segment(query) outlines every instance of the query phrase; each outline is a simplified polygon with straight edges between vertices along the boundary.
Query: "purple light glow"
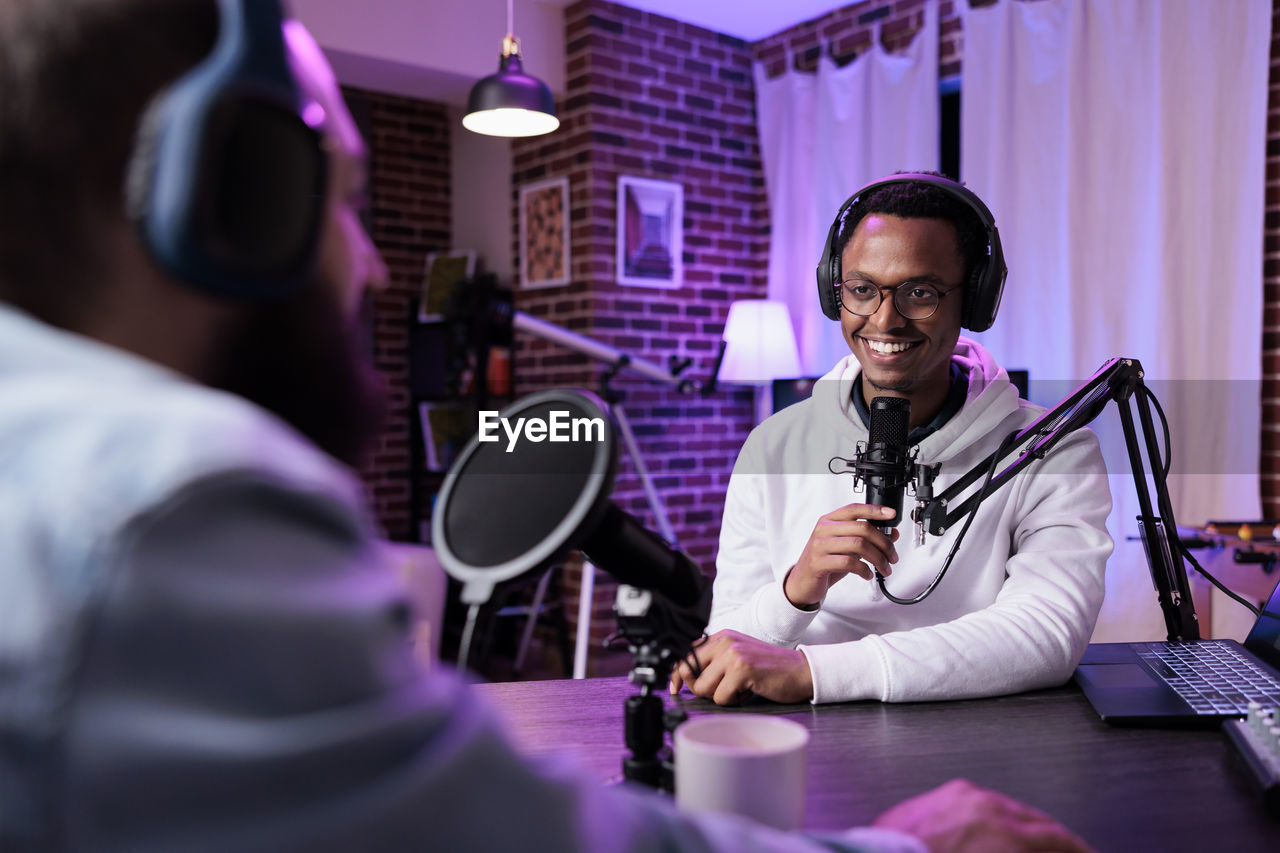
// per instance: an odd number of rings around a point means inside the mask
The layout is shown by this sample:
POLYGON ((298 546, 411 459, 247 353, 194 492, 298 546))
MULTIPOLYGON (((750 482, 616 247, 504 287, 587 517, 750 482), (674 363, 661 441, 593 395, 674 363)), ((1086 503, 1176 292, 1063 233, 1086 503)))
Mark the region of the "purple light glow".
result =
POLYGON ((316 101, 311 101, 302 109, 302 118, 307 125, 314 129, 318 130, 323 126, 326 116, 326 112, 322 105, 316 101))

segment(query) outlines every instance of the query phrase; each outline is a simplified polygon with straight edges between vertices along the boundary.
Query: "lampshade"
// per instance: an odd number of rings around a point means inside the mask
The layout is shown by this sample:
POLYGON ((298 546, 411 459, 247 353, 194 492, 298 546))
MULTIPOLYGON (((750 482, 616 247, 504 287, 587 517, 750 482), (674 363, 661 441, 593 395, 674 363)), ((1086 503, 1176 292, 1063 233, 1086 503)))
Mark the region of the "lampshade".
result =
POLYGON ((523 72, 518 39, 509 33, 504 39, 499 71, 478 81, 470 91, 467 112, 462 121, 463 127, 474 132, 492 136, 513 137, 536 136, 554 131, 559 125, 552 94, 548 86, 540 80, 523 72))
POLYGON ((726 348, 719 375, 720 381, 748 384, 764 384, 776 378, 796 377, 801 374, 797 345, 788 309, 782 302, 769 300, 740 300, 731 305, 723 336, 726 348))

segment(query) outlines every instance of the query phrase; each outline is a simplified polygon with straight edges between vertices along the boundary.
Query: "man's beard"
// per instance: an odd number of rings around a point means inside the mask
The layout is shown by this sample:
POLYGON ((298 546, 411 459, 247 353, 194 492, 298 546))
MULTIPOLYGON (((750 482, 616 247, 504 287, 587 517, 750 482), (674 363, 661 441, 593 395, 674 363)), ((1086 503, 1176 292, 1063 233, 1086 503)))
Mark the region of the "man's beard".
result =
POLYGON ((875 390, 901 393, 905 393, 913 389, 916 384, 916 376, 901 377, 894 381, 878 382, 868 374, 867 380, 875 390))
POLYGON ((241 396, 276 414, 330 455, 351 466, 356 466, 381 426, 388 406, 384 382, 374 369, 355 319, 346 317, 336 298, 317 280, 298 293, 281 302, 247 308, 235 331, 227 337, 223 354, 209 384, 241 396))

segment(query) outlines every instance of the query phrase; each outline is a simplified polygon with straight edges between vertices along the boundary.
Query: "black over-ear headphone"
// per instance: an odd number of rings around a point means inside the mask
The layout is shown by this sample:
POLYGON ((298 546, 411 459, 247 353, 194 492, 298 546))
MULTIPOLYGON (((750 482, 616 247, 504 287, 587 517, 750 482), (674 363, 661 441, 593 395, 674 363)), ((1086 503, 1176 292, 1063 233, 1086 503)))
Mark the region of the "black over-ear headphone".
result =
POLYGON ((301 118, 299 89, 288 65, 282 31, 283 18, 278 0, 218 0, 220 24, 216 45, 203 61, 154 98, 144 114, 126 176, 125 196, 128 216, 136 221, 153 256, 167 271, 190 285, 222 297, 262 300, 278 299, 304 285, 312 268, 323 220, 328 165, 319 134, 301 118))
POLYGON ((998 232, 992 214, 978 196, 957 182, 941 176, 916 173, 901 173, 877 180, 861 188, 844 202, 830 227, 821 259, 817 267, 817 284, 821 308, 825 316, 833 320, 840 319, 841 303, 838 291, 842 283, 841 248, 838 243, 845 215, 863 195, 872 190, 898 183, 926 183, 939 189, 965 205, 976 214, 987 234, 987 258, 972 271, 963 291, 962 326, 974 332, 981 332, 991 328, 999 306, 1007 272, 998 232))

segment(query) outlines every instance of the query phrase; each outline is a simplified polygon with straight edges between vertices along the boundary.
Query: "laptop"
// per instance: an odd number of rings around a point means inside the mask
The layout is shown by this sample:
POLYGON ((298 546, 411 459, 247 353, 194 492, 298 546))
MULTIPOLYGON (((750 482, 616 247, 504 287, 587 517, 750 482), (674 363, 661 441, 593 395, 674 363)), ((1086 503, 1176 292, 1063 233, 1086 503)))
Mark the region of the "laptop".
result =
POLYGON ((1147 642, 1090 644, 1073 677, 1099 715, 1110 724, 1216 725, 1225 719, 1245 717, 1250 702, 1280 709, 1280 586, 1278 582, 1242 645, 1232 640, 1203 640, 1188 642, 1147 642))

